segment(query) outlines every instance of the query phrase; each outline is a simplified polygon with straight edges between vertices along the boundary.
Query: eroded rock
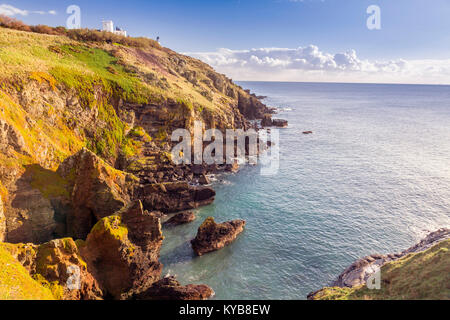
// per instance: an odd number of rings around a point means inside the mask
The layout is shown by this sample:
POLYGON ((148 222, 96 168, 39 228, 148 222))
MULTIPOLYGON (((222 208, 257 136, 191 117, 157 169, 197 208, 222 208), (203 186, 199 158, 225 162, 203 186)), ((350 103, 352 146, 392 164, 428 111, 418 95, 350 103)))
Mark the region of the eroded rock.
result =
POLYGON ((161 230, 160 218, 161 213, 144 211, 140 202, 136 201, 127 208, 115 215, 104 218, 97 223, 89 234, 85 243, 79 248, 88 265, 93 266, 93 274, 107 295, 117 299, 125 299, 132 295, 135 290, 144 290, 160 279, 162 264, 158 261, 159 253, 163 238, 161 230))
POLYGON ((85 239, 92 227, 97 221, 114 213, 126 207, 130 202, 137 180, 133 175, 114 169, 105 162, 90 151, 86 149, 82 149, 81 151, 65 160, 60 166, 57 171, 62 177, 68 181, 70 193, 70 208, 67 214, 67 234, 78 239, 85 239))
POLYGON ((199 228, 196 238, 191 241, 192 247, 195 253, 200 256, 206 253, 218 250, 233 242, 239 234, 243 231, 246 223, 244 220, 235 220, 218 224, 214 220, 214 218, 208 217, 199 228))
POLYGON ((212 203, 216 194, 212 188, 204 186, 192 186, 185 182, 169 182, 171 183, 166 183, 147 185, 142 188, 144 209, 152 211, 160 211, 164 213, 172 213, 194 209, 212 203))

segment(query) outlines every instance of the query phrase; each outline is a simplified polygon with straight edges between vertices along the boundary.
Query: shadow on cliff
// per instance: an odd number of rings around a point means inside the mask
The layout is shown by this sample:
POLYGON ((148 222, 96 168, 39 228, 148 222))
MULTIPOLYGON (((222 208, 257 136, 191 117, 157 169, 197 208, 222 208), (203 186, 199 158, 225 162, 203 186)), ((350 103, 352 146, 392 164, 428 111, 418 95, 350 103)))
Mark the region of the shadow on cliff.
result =
POLYGON ((11 205, 11 210, 8 214, 8 231, 7 238, 9 242, 16 243, 20 242, 25 243, 30 242, 40 244, 65 235, 65 219, 64 200, 68 198, 67 183, 55 172, 44 168, 37 164, 25 165, 25 171, 15 183, 16 190, 13 194, 11 205))

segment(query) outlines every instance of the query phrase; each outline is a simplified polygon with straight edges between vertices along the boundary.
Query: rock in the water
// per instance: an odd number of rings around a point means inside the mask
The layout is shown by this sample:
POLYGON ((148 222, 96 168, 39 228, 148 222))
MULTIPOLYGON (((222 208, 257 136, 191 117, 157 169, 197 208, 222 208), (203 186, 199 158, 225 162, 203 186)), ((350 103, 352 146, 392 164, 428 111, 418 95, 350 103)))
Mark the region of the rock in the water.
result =
POLYGON ((155 283, 151 287, 145 291, 135 296, 136 300, 205 300, 209 298, 214 295, 214 291, 210 287, 206 285, 194 285, 190 284, 183 287, 174 277, 166 277, 155 283))
POLYGON ((189 212, 185 212, 179 213, 170 218, 166 223, 166 224, 171 225, 175 225, 173 226, 189 223, 195 220, 196 218, 195 214, 191 211, 187 211, 189 212))
POLYGON ((313 134, 313 132, 311 131, 304 131, 303 134, 306 135, 313 134))
POLYGON ((200 256, 206 253, 218 250, 224 247, 233 241, 243 231, 246 222, 243 220, 235 220, 218 224, 214 220, 214 218, 208 217, 199 228, 196 238, 191 241, 192 247, 196 254, 200 256))
POLYGON ((272 121, 272 125, 276 127, 284 128, 288 126, 288 121, 283 119, 273 119, 272 121))
POLYGON ((130 197, 137 182, 136 178, 130 174, 114 169, 105 162, 90 151, 86 149, 82 149, 81 151, 63 162, 58 169, 58 173, 69 182, 70 193, 71 195, 69 212, 67 214, 67 234, 78 239, 85 239, 95 222, 116 212, 126 207, 131 202, 130 197))

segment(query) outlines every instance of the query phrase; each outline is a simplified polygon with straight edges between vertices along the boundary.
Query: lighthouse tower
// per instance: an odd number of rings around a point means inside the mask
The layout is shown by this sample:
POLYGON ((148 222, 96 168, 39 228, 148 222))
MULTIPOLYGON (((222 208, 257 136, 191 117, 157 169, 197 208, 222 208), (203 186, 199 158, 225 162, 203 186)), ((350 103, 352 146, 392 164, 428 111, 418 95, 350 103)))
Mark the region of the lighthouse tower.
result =
POLYGON ((109 20, 105 20, 107 21, 102 21, 103 31, 109 32, 113 33, 114 32, 114 28, 113 21, 109 20))

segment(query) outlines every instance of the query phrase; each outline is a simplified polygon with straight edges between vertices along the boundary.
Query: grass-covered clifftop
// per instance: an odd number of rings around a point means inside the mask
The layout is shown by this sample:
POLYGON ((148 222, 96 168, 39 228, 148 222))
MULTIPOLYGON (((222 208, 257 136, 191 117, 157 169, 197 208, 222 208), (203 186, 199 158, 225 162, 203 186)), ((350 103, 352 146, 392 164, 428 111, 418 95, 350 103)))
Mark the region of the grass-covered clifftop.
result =
POLYGON ((325 288, 314 294, 314 300, 422 300, 426 299, 435 300, 450 300, 450 239, 441 242, 429 249, 418 253, 414 253, 383 265, 381 269, 381 290, 368 289, 366 285, 353 288, 349 288, 331 287, 325 288))

